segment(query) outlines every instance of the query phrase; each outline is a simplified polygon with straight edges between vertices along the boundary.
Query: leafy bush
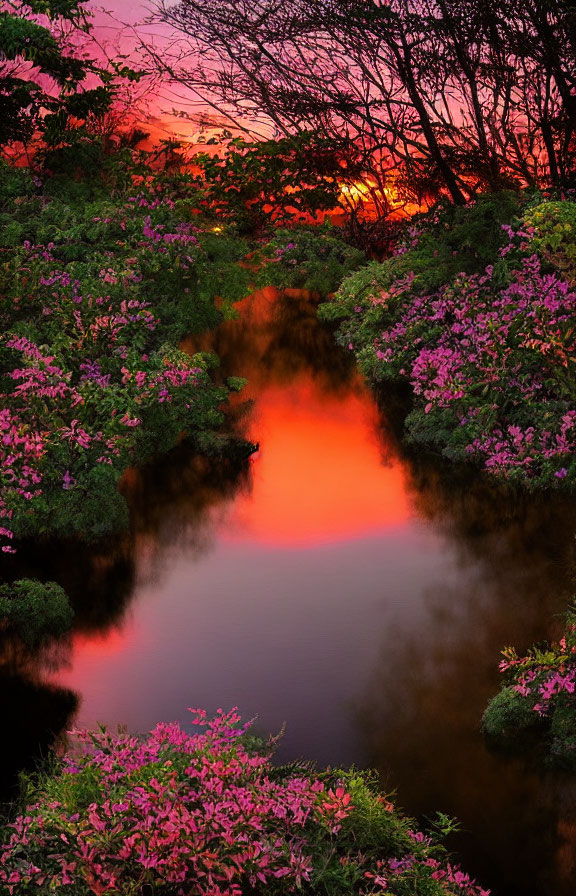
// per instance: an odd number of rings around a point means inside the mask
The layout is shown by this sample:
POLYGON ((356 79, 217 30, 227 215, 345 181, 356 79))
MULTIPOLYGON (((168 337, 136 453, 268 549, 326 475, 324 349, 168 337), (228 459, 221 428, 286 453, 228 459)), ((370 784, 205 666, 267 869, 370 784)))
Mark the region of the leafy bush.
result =
POLYGON ((483 194, 474 202, 464 207, 440 204, 430 212, 413 216, 405 226, 405 236, 399 240, 396 250, 397 255, 411 254, 398 271, 399 276, 412 272, 417 276, 422 291, 432 291, 447 283, 454 277, 463 272, 470 274, 482 273, 486 266, 498 262, 500 249, 508 243, 502 225, 517 223, 521 210, 518 194, 509 192, 483 194))
POLYGON ((506 686, 491 700, 483 715, 482 722, 483 732, 489 745, 503 751, 514 753, 523 753, 535 746, 534 734, 541 734, 543 726, 542 720, 518 691, 513 686, 506 686))
MULTIPOLYGON (((377 297, 381 291, 387 291, 397 282, 409 276, 413 290, 419 294, 436 292, 462 273, 475 274, 483 273, 487 265, 493 265, 495 274, 502 280, 502 264, 500 252, 509 242, 502 225, 516 219, 519 209, 518 197, 512 193, 482 195, 475 203, 462 207, 440 205, 428 213, 416 214, 400 227, 393 256, 381 262, 371 262, 346 278, 341 284, 336 299, 320 307, 320 318, 334 321, 353 317, 359 313, 359 301, 377 297)), ((365 304, 361 311, 369 316, 366 321, 367 334, 384 323, 380 317, 381 305, 371 314, 373 304, 365 304)))
POLYGON ((545 258, 567 277, 572 282, 576 281, 576 202, 571 201, 547 201, 533 207, 525 214, 525 223, 534 230, 530 240, 531 247, 545 258))
POLYGON ((0 159, 0 209, 10 211, 13 207, 14 199, 20 199, 27 194, 32 195, 34 191, 34 186, 32 174, 30 170, 24 167, 16 167, 3 159, 0 159))
POLYGON ((109 192, 86 203, 78 201, 74 184, 39 192, 33 181, 9 168, 0 168, 4 252, 0 257, 0 392, 3 404, 0 414, 0 517, 4 517, 3 538, 49 533, 92 539, 117 531, 127 525, 127 507, 115 487, 125 467, 172 448, 185 433, 205 448, 217 443, 210 436, 223 426, 221 408, 229 390, 211 382, 209 360, 200 355, 191 358, 176 348, 180 338, 216 326, 230 311, 231 303, 250 292, 250 273, 238 264, 249 248, 243 241, 211 232, 197 218, 183 217, 180 183, 175 190, 160 177, 137 190, 109 192))
POLYGON ((274 140, 247 142, 240 138, 231 140, 223 159, 214 154, 201 153, 191 160, 202 170, 197 182, 203 191, 205 203, 218 222, 224 220, 241 232, 256 233, 262 228, 315 217, 318 211, 334 209, 339 203, 342 149, 341 145, 309 132, 274 140))
POLYGON ((565 634, 558 642, 533 648, 523 657, 519 657, 513 648, 506 648, 500 667, 507 683, 490 702, 483 716, 483 730, 490 744, 499 749, 515 752, 536 748, 546 764, 574 771, 576 766, 576 613, 573 609, 568 612, 565 634))
POLYGON ((337 289, 346 275, 363 264, 366 260, 363 252, 350 246, 341 240, 336 232, 325 228, 308 229, 278 230, 273 238, 262 250, 264 261, 268 260, 260 274, 257 282, 262 285, 270 284, 280 288, 298 288, 310 290, 325 296, 337 289))
POLYGON ((30 648, 36 646, 44 639, 58 636, 69 630, 74 615, 65 592, 60 586, 53 582, 42 583, 36 580, 20 579, 9 585, 0 585, 0 627, 7 628, 9 632, 17 634, 30 648))
MULTIPOLYGON (((459 273, 444 280, 451 267, 445 254, 438 253, 438 267, 418 234, 414 235, 415 245, 383 264, 371 264, 345 280, 332 303, 321 306, 320 315, 326 319, 340 321, 337 340, 354 353, 366 377, 375 384, 387 380, 410 382, 414 393, 414 407, 405 424, 409 439, 433 447, 454 461, 472 461, 500 477, 534 487, 576 484, 576 358, 574 336, 576 324, 576 291, 556 272, 543 268, 540 257, 530 252, 532 234, 501 224, 498 238, 485 239, 493 250, 502 241, 496 260, 481 272, 459 273)), ((436 233, 442 219, 432 217, 430 244, 446 241, 443 233, 436 233)), ((466 260, 466 252, 456 256, 456 263, 466 260)))
POLYGON ((245 739, 247 729, 233 711, 207 723, 203 712, 195 711, 194 723, 207 726, 205 733, 189 735, 176 724, 159 724, 146 739, 120 734, 77 732, 87 749, 66 754, 58 771, 28 782, 24 810, 5 831, 4 845, 0 847, 0 878, 10 896, 43 895, 57 890, 77 896, 116 893, 131 896, 145 892, 168 896, 193 892, 201 896, 233 896, 295 892, 348 896, 352 893, 374 896, 387 888, 401 896, 488 896, 465 874, 449 863, 437 837, 414 831, 412 821, 397 811, 387 798, 377 794, 370 778, 357 772, 313 772, 305 768, 273 768, 269 749, 250 750, 245 739))

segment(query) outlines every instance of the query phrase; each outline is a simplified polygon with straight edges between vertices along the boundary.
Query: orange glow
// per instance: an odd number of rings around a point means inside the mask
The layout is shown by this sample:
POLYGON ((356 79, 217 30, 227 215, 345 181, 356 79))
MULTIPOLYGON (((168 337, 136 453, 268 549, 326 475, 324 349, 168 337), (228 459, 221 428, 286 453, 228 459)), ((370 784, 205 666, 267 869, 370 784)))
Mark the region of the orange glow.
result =
POLYGON ((252 494, 238 497, 228 524, 234 540, 251 540, 286 547, 336 541, 402 525, 410 515, 405 491, 403 470, 398 462, 385 467, 375 433, 376 411, 368 396, 360 390, 329 399, 309 380, 302 376, 288 388, 270 388, 260 395, 258 405, 259 415, 253 426, 254 436, 260 439, 260 451, 254 460, 254 482, 252 494))
MULTIPOLYGON (((340 195, 342 199, 355 201, 362 200, 369 200, 371 197, 371 192, 376 185, 372 182, 367 182, 357 181, 351 184, 343 183, 340 187, 340 195)), ((385 195, 388 195, 388 187, 383 190, 385 195)))
POLYGON ((355 181, 351 183, 341 183, 340 188, 340 202, 345 205, 359 206, 367 217, 371 218, 378 217, 379 213, 377 206, 378 197, 382 204, 387 204, 390 216, 394 218, 403 217, 408 213, 405 201, 400 197, 394 184, 390 182, 383 186, 379 186, 373 179, 355 181))
POLYGON ((72 636, 72 642, 74 655, 80 653, 88 659, 92 657, 97 657, 101 655, 119 654, 124 651, 129 640, 123 629, 114 628, 103 632, 75 632, 72 636))

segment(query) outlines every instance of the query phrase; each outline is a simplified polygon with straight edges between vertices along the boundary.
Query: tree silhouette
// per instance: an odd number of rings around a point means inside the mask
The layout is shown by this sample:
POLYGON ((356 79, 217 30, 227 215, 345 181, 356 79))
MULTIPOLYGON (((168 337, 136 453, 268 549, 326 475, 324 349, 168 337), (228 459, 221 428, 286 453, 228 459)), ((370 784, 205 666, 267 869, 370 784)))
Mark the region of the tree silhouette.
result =
POLYGON ((347 139, 362 151, 365 171, 383 188, 392 178, 397 186, 420 198, 444 193, 457 205, 485 190, 518 185, 569 185, 574 156, 576 65, 573 0, 555 4, 541 0, 245 0, 157 0, 156 18, 177 30, 180 39, 162 54, 151 51, 155 63, 165 74, 246 125, 268 122, 278 136, 310 130, 331 138, 347 139))
POLYGON ((91 38, 90 18, 81 0, 6 0, 0 13, 0 148, 17 143, 26 145, 41 136, 44 148, 52 151, 67 144, 77 144, 99 132, 94 122, 103 122, 109 114, 122 86, 140 79, 140 74, 119 62, 108 60, 101 63, 92 58, 97 49, 91 38))

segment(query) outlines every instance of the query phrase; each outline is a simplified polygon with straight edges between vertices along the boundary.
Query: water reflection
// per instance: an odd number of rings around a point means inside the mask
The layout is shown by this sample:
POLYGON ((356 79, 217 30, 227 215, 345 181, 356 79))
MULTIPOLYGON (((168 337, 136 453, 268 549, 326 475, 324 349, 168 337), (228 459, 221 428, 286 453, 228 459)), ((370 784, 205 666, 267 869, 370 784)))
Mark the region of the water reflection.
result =
POLYGON ((93 546, 78 543, 60 544, 45 542, 21 545, 17 553, 3 559, 4 575, 9 579, 32 577, 59 582, 68 594, 75 612, 73 632, 56 643, 50 642, 35 650, 24 647, 21 642, 5 633, 0 638, 0 707, 5 728, 12 735, 0 745, 0 802, 14 792, 18 770, 32 768, 49 747, 60 741, 78 713, 83 693, 82 683, 67 673, 73 668, 74 656, 97 657, 107 663, 110 657, 123 653, 128 645, 132 611, 130 603, 135 593, 136 573, 141 581, 150 574, 157 579, 159 568, 167 562, 167 547, 175 541, 177 534, 196 557, 209 549, 214 530, 209 521, 246 481, 248 466, 245 460, 218 462, 199 457, 183 444, 168 457, 139 471, 128 471, 122 486, 131 507, 132 527, 123 537, 93 546), (59 675, 67 679, 64 688, 52 683, 59 675))
POLYGON ((188 445, 183 444, 165 457, 139 471, 131 470, 124 480, 123 490, 131 511, 130 556, 137 570, 138 582, 152 578, 157 582, 161 581, 162 569, 170 565, 172 554, 185 552, 189 557, 198 559, 211 550, 219 529, 238 493, 251 493, 251 462, 249 458, 210 458, 199 456, 188 445))
MULTIPOLYGON (((346 700, 371 666, 375 638, 365 638, 366 620, 350 597, 356 592, 376 595, 381 583, 373 552, 405 564, 410 546, 402 534, 410 516, 401 464, 382 465, 377 427, 378 413, 345 355, 335 355, 329 334, 316 325, 312 306, 264 292, 243 305, 243 319, 226 325, 217 333, 215 348, 223 359, 222 377, 234 371, 248 377, 249 385, 239 400, 244 433, 262 445, 243 477, 233 479, 228 494, 218 479, 218 501, 208 487, 187 482, 191 466, 167 465, 161 491, 172 497, 155 508, 145 482, 136 476, 130 498, 135 514, 136 597, 122 644, 76 641, 73 663, 58 679, 80 687, 84 695, 82 719, 91 724, 98 718, 147 728, 157 717, 180 716, 184 706, 197 702, 210 709, 239 703, 245 715, 261 714, 264 729, 275 730, 290 721, 284 751, 316 755, 320 761, 354 762, 362 752, 356 732, 346 712, 346 700), (170 474, 185 481, 171 493, 170 474)), ((380 627, 380 607, 374 602, 374 632, 380 627)), ((418 581, 416 572, 408 577, 413 587, 418 581)))
POLYGON ((208 334, 202 339, 196 338, 184 344, 189 350, 214 350, 220 358, 223 377, 235 374, 247 377, 248 385, 243 397, 260 395, 261 389, 273 383, 279 386, 290 384, 299 374, 303 374, 325 394, 341 395, 348 390, 363 391, 359 383, 354 362, 348 353, 335 350, 333 338, 329 329, 319 327, 314 303, 301 291, 280 292, 272 288, 265 288, 236 305, 240 318, 226 323, 214 334, 208 334))
POLYGON ((412 456, 410 463, 407 484, 414 507, 418 515, 441 527, 448 538, 456 540, 480 556, 491 557, 493 569, 496 554, 509 554, 505 563, 514 563, 514 556, 531 556, 537 554, 540 562, 550 564, 550 573, 559 572, 561 587, 573 577, 576 555, 576 508, 572 499, 558 494, 538 492, 532 495, 520 492, 510 486, 494 484, 488 477, 478 477, 463 469, 456 470, 412 456))
POLYGON ((347 353, 336 351, 330 330, 318 326, 314 304, 301 293, 283 293, 267 288, 238 304, 240 319, 226 323, 210 341, 189 343, 188 350, 213 348, 222 359, 222 377, 240 371, 249 381, 239 401, 251 406, 243 421, 245 435, 261 444, 253 488, 240 494, 222 537, 250 539, 269 544, 305 545, 349 537, 404 522, 409 514, 402 466, 396 462, 383 468, 380 459, 379 415, 347 353))
POLYGON ((470 869, 501 894, 565 896, 574 892, 576 845, 574 788, 559 788, 557 775, 540 775, 525 762, 506 761, 487 753, 478 726, 487 701, 498 689, 497 659, 502 648, 509 643, 523 649, 536 641, 559 636, 564 612, 573 592, 575 512, 573 503, 558 497, 521 495, 507 487, 495 487, 462 471, 449 473, 440 465, 413 458, 406 484, 415 510, 449 546, 455 562, 456 579, 444 575, 441 583, 429 582, 421 590, 425 618, 416 626, 408 619, 386 631, 381 643, 379 661, 362 696, 354 704, 363 731, 371 765, 379 769, 383 781, 399 791, 401 802, 416 814, 427 814, 432 806, 461 819, 465 831, 452 841, 470 869))
MULTIPOLYGON (((466 865, 501 892, 524 894, 543 892, 542 870, 551 870, 551 853, 556 844, 554 833, 556 811, 546 798, 546 784, 521 763, 507 762, 486 752, 478 725, 487 701, 497 690, 496 660, 501 647, 510 642, 531 642, 545 635, 546 621, 563 607, 533 564, 529 569, 537 574, 535 583, 517 567, 500 588, 483 576, 431 585, 423 590, 425 617, 415 630, 409 626, 396 626, 385 634, 377 667, 356 709, 369 750, 369 763, 379 769, 384 780, 399 791, 401 802, 417 814, 428 814, 433 807, 459 818, 467 832, 453 844, 466 858, 466 865)), ((558 888, 548 891, 560 896, 558 888)))
POLYGON ((78 723, 121 722, 145 731, 159 719, 184 718, 186 705, 238 707, 246 718, 257 714, 262 731, 276 731, 287 722, 281 757, 306 756, 321 763, 375 765, 408 811, 427 814, 438 808, 461 818, 467 831, 458 841, 468 865, 505 896, 563 896, 575 852, 573 792, 524 768, 486 753, 478 726, 487 698, 497 689, 497 662, 503 645, 523 647, 545 636, 568 601, 576 525, 575 511, 562 500, 524 498, 400 452, 394 438, 398 414, 383 419, 344 352, 335 351, 329 331, 318 326, 310 302, 266 291, 241 304, 242 319, 226 323, 209 343, 188 343, 189 350, 213 347, 222 359, 221 376, 246 375, 250 385, 237 399, 235 413, 240 432, 260 444, 260 454, 249 460, 216 464, 194 456, 185 445, 140 473, 130 471, 122 484, 132 511, 132 530, 123 540, 90 553, 47 550, 14 561, 71 589, 78 616, 74 634, 47 678, 82 695, 78 723))

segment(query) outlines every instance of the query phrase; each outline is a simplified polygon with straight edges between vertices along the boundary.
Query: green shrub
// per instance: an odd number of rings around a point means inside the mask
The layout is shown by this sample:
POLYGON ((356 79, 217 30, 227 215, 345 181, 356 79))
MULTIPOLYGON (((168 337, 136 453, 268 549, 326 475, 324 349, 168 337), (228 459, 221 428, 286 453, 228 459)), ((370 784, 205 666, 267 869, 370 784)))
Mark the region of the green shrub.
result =
POLYGON ((534 744, 534 739, 529 737, 542 730, 544 726, 539 716, 533 712, 530 703, 510 686, 505 686, 489 703, 482 718, 482 730, 490 745, 512 752, 524 751, 534 744))
POLYGON ((266 262, 257 280, 259 285, 272 285, 278 288, 298 288, 310 290, 324 296, 335 291, 348 274, 365 263, 366 258, 363 252, 345 243, 339 236, 337 231, 321 227, 306 229, 280 230, 275 233, 273 239, 262 249, 262 257, 266 262))
POLYGON ((500 664, 506 683, 488 705, 483 716, 483 731, 490 746, 511 753, 522 753, 533 751, 547 765, 576 772, 576 613, 571 608, 568 613, 565 633, 558 642, 534 647, 520 658, 512 647, 503 651, 504 658, 500 664))
POLYGON ((73 613, 66 594, 60 586, 53 582, 44 583, 37 580, 21 579, 13 583, 0 586, 0 625, 16 635, 27 645, 33 647, 48 638, 57 637, 70 629, 73 613))
POLYGON ((530 241, 531 247, 542 255, 572 282, 576 281, 576 201, 548 201, 535 206, 529 209, 524 218, 526 224, 535 229, 530 241))

